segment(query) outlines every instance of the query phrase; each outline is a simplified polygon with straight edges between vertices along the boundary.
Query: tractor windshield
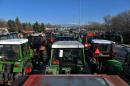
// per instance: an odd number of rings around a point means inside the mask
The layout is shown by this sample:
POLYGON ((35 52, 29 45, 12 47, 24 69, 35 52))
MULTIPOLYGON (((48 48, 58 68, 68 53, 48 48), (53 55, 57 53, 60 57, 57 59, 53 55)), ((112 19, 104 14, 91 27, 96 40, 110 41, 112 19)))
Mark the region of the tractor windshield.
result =
POLYGON ((4 40, 9 38, 9 35, 1 35, 0 38, 0 40, 4 40))
POLYGON ((53 57, 52 55, 53 59, 54 59, 62 61, 62 63, 68 63, 69 62, 70 63, 83 64, 82 61, 83 63, 83 49, 81 48, 82 49, 78 48, 72 48, 74 49, 67 48, 63 48, 65 49, 54 49, 53 53, 53 57))
POLYGON ((108 52, 106 53, 110 52, 111 48, 111 44, 96 44, 95 47, 95 51, 97 48, 102 52, 108 52))
POLYGON ((7 60, 17 60, 18 59, 19 51, 19 46, 17 45, 7 45, 3 44, 5 45, 0 45, 0 59, 7 60))

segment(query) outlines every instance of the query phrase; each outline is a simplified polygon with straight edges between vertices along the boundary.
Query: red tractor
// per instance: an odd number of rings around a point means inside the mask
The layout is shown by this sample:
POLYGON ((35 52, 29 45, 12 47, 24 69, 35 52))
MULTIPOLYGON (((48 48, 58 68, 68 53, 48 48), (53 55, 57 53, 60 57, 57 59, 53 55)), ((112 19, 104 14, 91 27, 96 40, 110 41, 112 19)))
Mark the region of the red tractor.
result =
POLYGON ((96 38, 96 34, 91 32, 87 33, 83 38, 83 43, 86 48, 91 46, 91 40, 95 38, 96 38))

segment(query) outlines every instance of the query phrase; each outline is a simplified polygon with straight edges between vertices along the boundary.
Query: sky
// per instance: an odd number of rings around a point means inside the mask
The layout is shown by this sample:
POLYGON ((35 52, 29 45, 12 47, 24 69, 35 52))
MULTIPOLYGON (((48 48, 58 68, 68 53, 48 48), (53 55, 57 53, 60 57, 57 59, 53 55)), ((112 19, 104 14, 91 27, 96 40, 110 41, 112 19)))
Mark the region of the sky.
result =
POLYGON ((47 23, 56 24, 85 24, 89 22, 95 21, 96 22, 103 22, 103 17, 109 15, 115 16, 116 15, 120 13, 125 11, 130 10, 130 0, 0 0, 0 19, 4 19, 6 20, 10 19, 14 19, 18 16, 22 22, 30 22, 34 23, 35 21, 47 23))

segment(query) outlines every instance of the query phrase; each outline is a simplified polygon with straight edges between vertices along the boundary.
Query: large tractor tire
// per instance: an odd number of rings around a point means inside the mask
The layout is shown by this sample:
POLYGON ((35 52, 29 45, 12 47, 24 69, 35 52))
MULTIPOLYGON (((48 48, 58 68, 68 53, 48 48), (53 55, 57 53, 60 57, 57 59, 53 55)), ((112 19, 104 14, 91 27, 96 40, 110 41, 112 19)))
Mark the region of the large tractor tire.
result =
POLYGON ((113 74, 121 74, 123 71, 123 67, 121 62, 114 59, 112 60, 110 60, 106 61, 104 65, 105 65, 106 69, 105 71, 108 73, 113 74))

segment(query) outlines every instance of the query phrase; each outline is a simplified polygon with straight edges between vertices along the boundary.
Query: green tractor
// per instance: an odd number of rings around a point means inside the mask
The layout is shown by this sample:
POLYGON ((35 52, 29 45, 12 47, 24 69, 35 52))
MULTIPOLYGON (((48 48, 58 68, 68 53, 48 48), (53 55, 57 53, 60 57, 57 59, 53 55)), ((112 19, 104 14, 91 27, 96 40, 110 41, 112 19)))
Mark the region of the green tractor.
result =
POLYGON ((32 69, 32 65, 31 61, 33 54, 33 52, 28 45, 28 39, 8 39, 6 40, 1 40, 0 43, 0 70, 1 78, 0 76, 1 81, 5 82, 12 81, 12 80, 17 78, 19 75, 23 75, 31 73, 32 69))
POLYGON ((86 62, 84 52, 84 47, 80 42, 76 41, 58 41, 52 44, 51 58, 49 62, 49 64, 46 68, 45 73, 48 74, 79 74, 90 73, 90 70, 87 63, 86 62))
POLYGON ((115 53, 114 49, 115 45, 115 42, 107 40, 97 39, 92 39, 90 49, 89 47, 88 52, 86 52, 88 56, 88 60, 91 65, 91 68, 93 72, 97 72, 101 73, 105 72, 106 74, 106 72, 111 73, 118 74, 116 73, 121 73, 123 69, 122 68, 122 63, 115 59, 115 53))

